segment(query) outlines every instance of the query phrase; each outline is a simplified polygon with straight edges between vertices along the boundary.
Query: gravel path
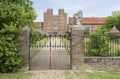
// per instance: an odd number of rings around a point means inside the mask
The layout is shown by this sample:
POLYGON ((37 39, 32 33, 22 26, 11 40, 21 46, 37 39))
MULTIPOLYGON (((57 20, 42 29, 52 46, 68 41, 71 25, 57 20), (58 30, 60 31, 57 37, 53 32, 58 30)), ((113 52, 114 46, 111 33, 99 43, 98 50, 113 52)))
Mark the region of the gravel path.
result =
POLYGON ((38 71, 30 71, 27 73, 32 73, 32 76, 31 76, 26 79, 66 79, 65 74, 65 70, 42 70, 38 71))

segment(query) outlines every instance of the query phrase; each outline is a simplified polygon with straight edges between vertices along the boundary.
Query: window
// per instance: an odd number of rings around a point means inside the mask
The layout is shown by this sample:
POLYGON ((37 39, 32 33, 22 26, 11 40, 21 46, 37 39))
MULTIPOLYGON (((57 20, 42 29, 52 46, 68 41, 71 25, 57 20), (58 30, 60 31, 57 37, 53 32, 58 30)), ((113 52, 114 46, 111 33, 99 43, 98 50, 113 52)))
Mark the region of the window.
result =
POLYGON ((56 16, 54 19, 55 22, 58 22, 58 18, 56 16))
POLYGON ((58 28, 58 26, 56 24, 54 27, 54 30, 57 30, 58 28))

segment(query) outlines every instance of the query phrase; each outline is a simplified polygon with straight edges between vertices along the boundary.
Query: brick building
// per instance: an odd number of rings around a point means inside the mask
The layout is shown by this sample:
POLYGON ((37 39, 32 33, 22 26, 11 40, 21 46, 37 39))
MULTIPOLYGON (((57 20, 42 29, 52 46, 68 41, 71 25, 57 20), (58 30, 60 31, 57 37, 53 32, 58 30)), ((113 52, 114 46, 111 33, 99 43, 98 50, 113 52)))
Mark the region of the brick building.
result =
POLYGON ((43 26, 44 22, 34 22, 34 24, 35 24, 39 27, 35 30, 42 33, 44 33, 44 24, 43 26))
MULTIPOLYGON (((67 21, 67 13, 64 12, 64 9, 59 9, 58 11, 58 15, 54 15, 53 13, 53 9, 47 9, 46 13, 45 11, 44 14, 44 22, 33 22, 40 27, 39 28, 37 31, 47 34, 65 34, 67 30, 68 32, 73 25, 74 23, 75 22, 73 17, 69 17, 68 20, 68 24, 67 21)), ((105 18, 107 17, 83 17, 82 25, 85 27, 89 28, 90 33, 91 32, 95 32, 98 26, 103 25, 105 21, 105 18)))
POLYGON ((64 9, 59 9, 58 11, 58 15, 53 15, 53 10, 51 9, 47 9, 46 13, 45 11, 44 14, 44 33, 47 34, 65 34, 65 33, 67 30, 67 13, 64 12, 64 9))

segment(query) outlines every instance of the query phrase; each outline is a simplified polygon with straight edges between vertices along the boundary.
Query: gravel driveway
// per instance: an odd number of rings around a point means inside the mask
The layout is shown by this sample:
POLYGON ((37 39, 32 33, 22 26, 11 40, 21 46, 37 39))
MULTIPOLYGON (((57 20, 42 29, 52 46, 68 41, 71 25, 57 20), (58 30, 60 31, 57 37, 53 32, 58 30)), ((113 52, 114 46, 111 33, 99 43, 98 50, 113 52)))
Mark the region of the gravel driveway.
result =
POLYGON ((28 73, 32 73, 32 76, 31 76, 26 79, 66 79, 65 74, 65 70, 42 70, 38 71, 28 71, 28 73))

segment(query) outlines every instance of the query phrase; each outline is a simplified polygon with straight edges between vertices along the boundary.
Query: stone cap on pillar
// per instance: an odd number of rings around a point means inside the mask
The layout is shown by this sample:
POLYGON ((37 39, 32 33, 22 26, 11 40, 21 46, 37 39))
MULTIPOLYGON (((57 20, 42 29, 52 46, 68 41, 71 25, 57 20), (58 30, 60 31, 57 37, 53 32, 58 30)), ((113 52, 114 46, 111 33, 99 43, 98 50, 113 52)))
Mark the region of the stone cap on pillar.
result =
POLYGON ((26 26, 22 28, 22 30, 26 30, 30 31, 30 30, 29 26, 26 26))
POLYGON ((73 30, 83 30, 84 32, 84 29, 82 25, 72 25, 74 26, 70 29, 73 30))

